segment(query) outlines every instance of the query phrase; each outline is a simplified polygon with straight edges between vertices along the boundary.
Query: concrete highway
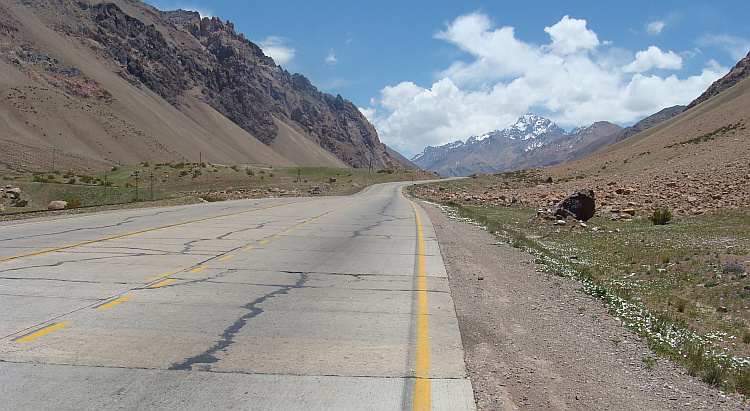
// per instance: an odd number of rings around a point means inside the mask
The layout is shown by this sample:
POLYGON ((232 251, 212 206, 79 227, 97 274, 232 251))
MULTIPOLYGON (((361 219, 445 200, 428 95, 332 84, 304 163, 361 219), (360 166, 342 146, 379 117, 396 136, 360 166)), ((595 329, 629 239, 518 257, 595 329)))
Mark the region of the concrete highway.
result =
POLYGON ((420 207, 401 196, 402 182, 375 186, 355 196, 228 201, 179 207, 141 209, 6 223, 0 227, 0 409, 196 409, 325 410, 474 409, 472 389, 465 370, 458 326, 444 267, 431 223, 420 207))

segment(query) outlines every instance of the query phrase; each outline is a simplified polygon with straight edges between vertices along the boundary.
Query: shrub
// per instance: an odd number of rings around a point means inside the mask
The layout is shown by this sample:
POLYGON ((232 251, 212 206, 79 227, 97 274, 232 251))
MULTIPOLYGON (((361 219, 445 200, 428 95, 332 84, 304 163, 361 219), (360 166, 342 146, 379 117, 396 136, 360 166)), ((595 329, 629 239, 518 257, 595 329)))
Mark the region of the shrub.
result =
POLYGON ((654 211, 653 215, 648 217, 654 225, 664 225, 672 219, 672 214, 670 210, 666 208, 658 209, 654 211))
POLYGON ((67 200, 67 203, 66 208, 74 208, 81 207, 82 205, 81 201, 75 198, 70 198, 72 199, 67 200))
POLYGON ((68 180, 67 184, 75 184, 76 181, 75 177, 72 177, 68 180))
POLYGON ((254 176, 255 174, 255 173, 252 169, 248 168, 246 168, 245 171, 248 176, 254 176))

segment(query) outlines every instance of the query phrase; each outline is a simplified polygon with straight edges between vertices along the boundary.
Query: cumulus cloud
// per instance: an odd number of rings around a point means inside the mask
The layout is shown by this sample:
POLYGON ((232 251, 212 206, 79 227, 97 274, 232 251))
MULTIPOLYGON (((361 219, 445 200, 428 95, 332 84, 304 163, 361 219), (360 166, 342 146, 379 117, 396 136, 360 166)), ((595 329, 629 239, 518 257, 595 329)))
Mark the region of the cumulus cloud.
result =
POLYGON ((293 48, 285 45, 286 40, 284 38, 275 36, 270 36, 262 41, 258 42, 258 44, 266 55, 273 58, 277 65, 281 65, 285 64, 294 59, 297 51, 293 48))
POLYGON ((662 21, 654 21, 647 24, 646 29, 647 33, 651 35, 656 35, 660 34, 665 26, 665 23, 662 21))
POLYGON ((408 81, 383 88, 380 93, 362 112, 377 128, 382 141, 409 155, 421 152, 426 145, 438 145, 507 127, 523 114, 533 112, 546 116, 562 127, 570 128, 602 120, 629 124, 668 106, 688 103, 728 70, 713 62, 705 67, 701 74, 688 77, 645 75, 652 68, 679 70, 682 66, 682 58, 671 51, 665 52, 654 46, 636 53, 635 60, 629 52, 611 47, 608 42, 600 41, 596 33, 586 27, 586 21, 565 16, 558 23, 544 29, 550 36, 550 44, 536 45, 516 39, 514 27, 494 27, 488 17, 479 12, 458 17, 435 36, 468 53, 470 58, 453 62, 449 67, 439 73, 434 84, 426 88, 408 81))
POLYGON ((549 47, 554 53, 564 55, 570 54, 580 50, 594 50, 600 43, 597 36, 593 31, 586 28, 586 20, 571 19, 566 14, 561 21, 550 27, 547 27, 543 30, 550 35, 552 42, 549 47))
POLYGON ((644 72, 653 68, 677 70, 681 69, 682 65, 682 58, 678 55, 671 51, 665 53, 655 46, 650 46, 647 50, 636 53, 636 60, 622 68, 626 72, 644 72))

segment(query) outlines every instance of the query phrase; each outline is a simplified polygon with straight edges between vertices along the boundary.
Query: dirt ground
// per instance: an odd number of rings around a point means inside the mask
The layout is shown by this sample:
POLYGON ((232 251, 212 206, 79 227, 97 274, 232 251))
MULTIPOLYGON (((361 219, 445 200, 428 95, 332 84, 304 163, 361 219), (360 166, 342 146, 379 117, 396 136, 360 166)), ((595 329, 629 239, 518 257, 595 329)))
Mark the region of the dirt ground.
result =
POLYGON ((547 409, 600 410, 733 409, 750 409, 738 399, 724 394, 693 377, 667 359, 653 354, 645 343, 618 322, 600 302, 583 293, 576 281, 539 272, 530 261, 531 255, 500 242, 495 236, 472 224, 450 218, 436 207, 422 203, 434 226, 448 274, 464 347, 467 370, 472 382, 478 410, 547 409))

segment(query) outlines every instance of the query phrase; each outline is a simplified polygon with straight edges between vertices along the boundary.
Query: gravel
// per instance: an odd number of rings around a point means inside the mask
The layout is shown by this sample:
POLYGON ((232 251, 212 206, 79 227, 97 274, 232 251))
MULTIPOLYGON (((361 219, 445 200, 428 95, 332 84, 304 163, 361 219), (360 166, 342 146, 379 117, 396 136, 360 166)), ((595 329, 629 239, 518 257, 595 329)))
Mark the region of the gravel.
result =
POLYGON ((727 395, 688 375, 684 370, 667 359, 651 352, 646 344, 624 326, 598 301, 580 291, 581 285, 573 280, 540 272, 531 262, 532 256, 499 241, 496 237, 477 226, 450 218, 433 205, 423 203, 435 229, 449 278, 464 347, 467 371, 472 381, 477 410, 549 409, 634 410, 699 409, 750 409, 737 398, 727 395))

